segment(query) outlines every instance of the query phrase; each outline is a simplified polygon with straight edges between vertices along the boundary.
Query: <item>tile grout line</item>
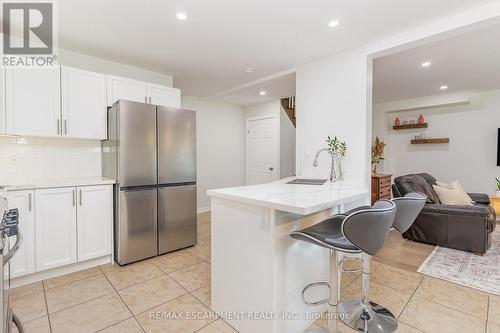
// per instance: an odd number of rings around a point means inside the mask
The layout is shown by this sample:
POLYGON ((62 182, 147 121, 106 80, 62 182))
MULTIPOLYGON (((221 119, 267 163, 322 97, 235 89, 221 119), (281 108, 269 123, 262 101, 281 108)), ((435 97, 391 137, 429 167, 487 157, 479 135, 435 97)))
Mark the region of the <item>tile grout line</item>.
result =
MULTIPOLYGON (((144 328, 140 322, 135 317, 133 313, 127 304, 123 299, 116 289, 114 285, 111 282, 106 275, 105 273, 104 275, 105 277, 108 282, 112 287, 114 291, 117 295, 128 310, 132 316, 124 320, 126 320, 130 318, 134 318, 138 323, 143 331, 144 332, 146 332, 144 328)), ((117 324, 117 323, 121 322, 120 320, 119 322, 113 323, 113 324, 103 328, 103 329, 100 330, 103 330, 117 324)), ((101 270, 101 271, 103 270, 99 267, 101 270)))
POLYGON ((488 329, 488 325, 489 315, 490 302, 491 296, 488 296, 487 310, 486 314, 486 318, 485 333, 487 333, 488 329))
MULTIPOLYGON (((79 278, 68 282, 57 285, 53 287, 45 287, 45 284, 43 284, 43 280, 42 279, 42 283, 44 290, 44 291, 56 288, 63 286, 64 286, 71 283, 80 281, 88 279, 96 276, 102 273, 96 273, 96 274, 88 276, 83 278, 79 278)), ((97 265, 96 268, 99 268, 97 265)), ((101 272, 100 269, 99 271, 101 272)))
MULTIPOLYGON (((422 278, 417 286, 411 295, 409 299, 406 303, 404 307, 398 317, 397 320, 399 323, 401 317, 407 308, 409 304, 413 299, 415 295, 416 292, 423 282, 424 280, 424 278, 422 278)), ((408 324, 403 321, 400 321, 403 323, 408 326, 423 332, 426 332, 420 329, 408 324)))
POLYGON ((44 282, 42 279, 41 284, 42 282, 42 287, 44 295, 44 299, 46 307, 47 313, 47 317, 49 325, 49 329, 51 333, 52 331, 52 327, 50 315, 48 305, 46 293, 44 282))

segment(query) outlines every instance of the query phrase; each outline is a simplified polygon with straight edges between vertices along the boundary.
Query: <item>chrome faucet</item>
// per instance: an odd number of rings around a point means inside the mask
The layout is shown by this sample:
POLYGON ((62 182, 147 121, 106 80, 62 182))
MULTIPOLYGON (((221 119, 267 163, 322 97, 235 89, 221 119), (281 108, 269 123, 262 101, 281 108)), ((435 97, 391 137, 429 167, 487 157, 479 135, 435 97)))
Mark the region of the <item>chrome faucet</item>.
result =
POLYGON ((320 149, 316 154, 313 164, 314 168, 318 166, 318 158, 321 153, 325 151, 326 151, 330 154, 332 163, 331 163, 330 182, 334 182, 336 178, 334 162, 334 157, 332 151, 328 148, 322 148, 324 149, 320 149))

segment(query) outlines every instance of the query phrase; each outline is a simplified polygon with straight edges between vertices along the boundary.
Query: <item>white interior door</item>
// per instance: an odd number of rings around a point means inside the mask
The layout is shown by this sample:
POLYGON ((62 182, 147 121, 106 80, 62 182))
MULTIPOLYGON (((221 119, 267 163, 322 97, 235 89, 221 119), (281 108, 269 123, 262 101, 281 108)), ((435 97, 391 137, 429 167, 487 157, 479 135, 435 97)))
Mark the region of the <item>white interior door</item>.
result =
POLYGON ((246 126, 246 181, 247 185, 266 183, 279 179, 280 174, 279 167, 279 119, 277 115, 270 115, 256 118, 247 119, 246 126))

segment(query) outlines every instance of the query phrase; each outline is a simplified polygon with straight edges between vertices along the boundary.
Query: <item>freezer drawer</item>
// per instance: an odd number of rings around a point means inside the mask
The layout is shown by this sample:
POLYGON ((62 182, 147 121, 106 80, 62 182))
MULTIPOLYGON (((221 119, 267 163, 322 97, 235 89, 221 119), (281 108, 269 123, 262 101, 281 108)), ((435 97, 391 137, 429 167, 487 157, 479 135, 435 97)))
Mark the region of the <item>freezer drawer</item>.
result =
POLYGON ((149 104, 139 103, 120 100, 118 105, 119 149, 118 154, 119 158, 118 179, 121 187, 133 186, 152 185, 156 184, 157 176, 156 169, 157 165, 156 126, 156 107, 149 104))
POLYGON ((196 185, 189 185, 185 186, 180 186, 162 187, 158 188, 158 236, 159 250, 160 254, 194 245, 197 243, 197 215, 196 192, 196 185))
POLYGON ((115 226, 115 233, 116 255, 117 262, 122 265, 157 255, 157 188, 137 188, 119 192, 119 217, 115 226))
POLYGON ((158 184, 165 184, 189 182, 196 182, 196 115, 194 111, 190 111, 172 108, 162 107, 158 107, 157 114, 158 138, 158 184))

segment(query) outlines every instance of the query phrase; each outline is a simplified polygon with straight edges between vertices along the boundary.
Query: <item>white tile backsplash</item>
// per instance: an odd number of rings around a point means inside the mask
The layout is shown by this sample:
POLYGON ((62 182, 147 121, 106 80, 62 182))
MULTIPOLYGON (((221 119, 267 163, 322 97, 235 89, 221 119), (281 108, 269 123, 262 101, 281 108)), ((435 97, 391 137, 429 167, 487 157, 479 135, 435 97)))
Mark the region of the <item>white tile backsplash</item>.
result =
POLYGON ((29 138, 13 137, 0 137, 0 185, 4 184, 9 185, 24 184, 43 179, 83 177, 101 177, 101 141, 87 140, 59 139, 29 138))

